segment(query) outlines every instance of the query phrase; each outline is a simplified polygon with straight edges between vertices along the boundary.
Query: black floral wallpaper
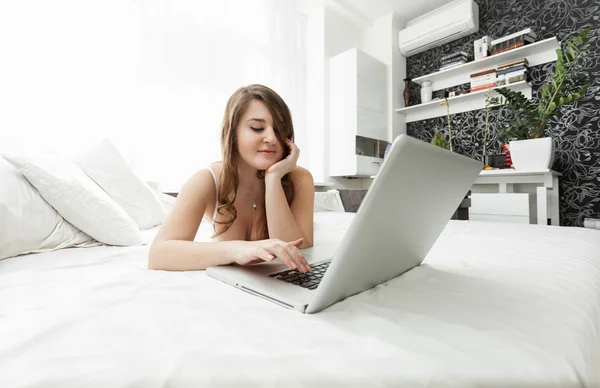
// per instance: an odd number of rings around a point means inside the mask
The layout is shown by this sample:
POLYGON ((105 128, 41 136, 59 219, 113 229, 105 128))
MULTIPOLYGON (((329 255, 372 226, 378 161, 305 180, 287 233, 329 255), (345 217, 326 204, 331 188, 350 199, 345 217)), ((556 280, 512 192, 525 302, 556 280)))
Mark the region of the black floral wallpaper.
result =
MULTIPOLYGON (((600 14, 600 0, 475 0, 479 6, 480 30, 476 33, 417 55, 407 58, 407 77, 414 78, 436 71, 440 66, 440 57, 455 51, 467 51, 473 59, 473 41, 485 35, 498 38, 529 27, 533 28, 540 40, 556 36, 563 44, 572 35, 586 26, 594 37, 588 54, 583 61, 584 68, 594 80, 585 97, 576 103, 562 107, 562 115, 549 122, 549 134, 554 137, 557 150, 553 169, 562 173, 560 192, 560 208, 561 226, 582 226, 584 218, 600 218, 600 14)), ((481 159, 485 110, 480 110, 451 115, 454 151, 474 158, 481 159)), ((407 134, 430 142, 436 123, 441 128, 447 128, 446 116, 407 124, 407 134)), ((499 127, 509 122, 510 118, 504 109, 493 111, 490 120, 490 133, 487 147, 499 150, 502 142, 498 137, 499 127)), ((541 86, 552 73, 555 62, 530 68, 530 78, 533 89, 533 96, 536 101, 541 86)), ((412 100, 420 104, 419 86, 412 83, 412 100)), ((468 90, 468 84, 459 86, 454 90, 468 90)))

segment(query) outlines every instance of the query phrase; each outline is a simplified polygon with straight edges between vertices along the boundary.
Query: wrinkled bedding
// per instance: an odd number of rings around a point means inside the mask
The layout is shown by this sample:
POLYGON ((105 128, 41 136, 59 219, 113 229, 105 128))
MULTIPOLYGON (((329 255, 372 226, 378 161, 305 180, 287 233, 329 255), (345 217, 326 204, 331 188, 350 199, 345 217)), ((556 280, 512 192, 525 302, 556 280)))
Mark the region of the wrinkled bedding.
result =
MULTIPOLYGON (((450 221, 422 265, 397 278, 338 303, 315 315, 301 315, 207 277, 204 271, 182 272, 149 271, 146 267, 149 246, 75 248, 46 253, 26 255, 0 261, 0 387, 124 387, 233 386, 334 387, 420 386, 425 387, 505 386, 563 387, 600 385, 600 232, 588 229, 450 221)), ((328 212, 315 214, 315 245, 340 241, 354 214, 328 212)))

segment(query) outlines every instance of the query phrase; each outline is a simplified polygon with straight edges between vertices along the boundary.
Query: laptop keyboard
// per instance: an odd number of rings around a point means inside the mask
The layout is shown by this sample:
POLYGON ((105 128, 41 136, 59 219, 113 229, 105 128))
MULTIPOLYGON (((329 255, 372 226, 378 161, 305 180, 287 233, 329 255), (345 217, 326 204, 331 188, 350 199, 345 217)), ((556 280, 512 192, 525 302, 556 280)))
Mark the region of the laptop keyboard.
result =
POLYGON ((329 261, 321 264, 311 266, 312 271, 307 273, 299 272, 295 270, 287 270, 269 275, 270 277, 274 277, 277 279, 312 290, 317 288, 330 263, 329 261))

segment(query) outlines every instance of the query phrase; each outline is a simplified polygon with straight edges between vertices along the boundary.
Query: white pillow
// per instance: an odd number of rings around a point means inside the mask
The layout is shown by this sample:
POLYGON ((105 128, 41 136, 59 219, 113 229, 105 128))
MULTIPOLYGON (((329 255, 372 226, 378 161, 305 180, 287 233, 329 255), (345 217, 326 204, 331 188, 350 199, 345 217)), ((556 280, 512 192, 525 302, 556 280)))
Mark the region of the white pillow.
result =
POLYGON ((4 158, 14 165, 37 189, 41 196, 69 222, 98 241, 107 244, 125 246, 143 244, 137 225, 118 204, 117 204, 95 183, 76 166, 72 162, 53 154, 40 154, 28 156, 3 154, 4 158))
POLYGON ((168 215, 168 213, 170 213, 174 206, 176 201, 176 198, 170 195, 163 193, 159 193, 159 197, 164 208, 168 215))
POLYGON ((74 159, 74 163, 91 178, 117 203, 122 207, 141 229, 146 229, 163 223, 166 217, 166 213, 161 203, 147 183, 142 180, 135 174, 110 140, 105 139, 74 159))
POLYGON ((38 192, 27 180, 23 175, 0 157, 0 259, 27 253, 50 251, 74 246, 93 241, 91 237, 82 232, 66 221, 42 198, 38 192))
POLYGON ((340 195, 338 190, 334 189, 331 189, 326 192, 315 192, 314 212, 324 211, 343 212, 345 211, 342 203, 340 195))

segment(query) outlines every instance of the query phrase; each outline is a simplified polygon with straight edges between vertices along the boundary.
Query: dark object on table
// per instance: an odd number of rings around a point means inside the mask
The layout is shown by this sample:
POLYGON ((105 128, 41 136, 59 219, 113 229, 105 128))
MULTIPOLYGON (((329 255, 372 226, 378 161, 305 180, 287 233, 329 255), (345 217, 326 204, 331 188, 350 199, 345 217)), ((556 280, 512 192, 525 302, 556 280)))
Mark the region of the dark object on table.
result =
POLYGON ((453 220, 469 220, 469 209, 471 205, 471 201, 470 197, 471 191, 468 191, 458 208, 455 212, 451 218, 453 220))
MULTIPOLYGON (((338 189, 345 212, 349 212, 356 213, 358 210, 368 190, 369 189, 338 189)), ((462 220, 469 220, 469 210, 471 203, 470 195, 472 191, 469 191, 466 195, 454 214, 451 219, 462 220)))
POLYGON ((499 153, 501 154, 485 155, 484 165, 485 164, 486 166, 490 166, 494 168, 505 168, 505 164, 506 154, 504 153, 499 153))

